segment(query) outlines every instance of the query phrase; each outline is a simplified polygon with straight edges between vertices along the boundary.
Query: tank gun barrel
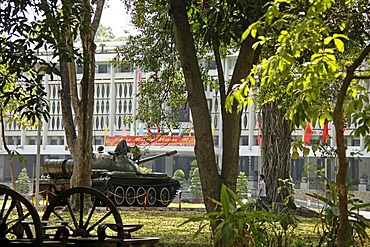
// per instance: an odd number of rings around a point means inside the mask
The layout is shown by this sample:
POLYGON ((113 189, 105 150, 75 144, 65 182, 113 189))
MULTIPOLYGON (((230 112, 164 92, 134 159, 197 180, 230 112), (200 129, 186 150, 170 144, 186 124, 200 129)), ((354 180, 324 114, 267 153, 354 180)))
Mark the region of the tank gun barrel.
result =
POLYGON ((162 157, 171 156, 176 154, 178 152, 175 150, 171 151, 165 153, 152 156, 138 160, 138 162, 136 163, 140 164, 148 162, 162 157))

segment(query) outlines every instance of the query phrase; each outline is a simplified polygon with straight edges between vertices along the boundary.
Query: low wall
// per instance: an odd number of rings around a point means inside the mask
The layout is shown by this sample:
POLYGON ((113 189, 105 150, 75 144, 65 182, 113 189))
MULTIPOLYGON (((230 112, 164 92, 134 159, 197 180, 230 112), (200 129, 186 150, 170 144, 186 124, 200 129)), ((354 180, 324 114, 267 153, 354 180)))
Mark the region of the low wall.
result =
MULTIPOLYGON (((295 192, 294 197, 295 199, 306 200, 311 200, 312 202, 312 197, 308 196, 307 193, 312 194, 316 193, 322 196, 325 196, 325 192, 322 190, 314 190, 312 189, 308 190, 300 189, 296 189, 295 192)), ((349 194, 353 195, 354 198, 360 199, 365 203, 370 203, 370 191, 349 191, 349 194)), ((369 207, 365 209, 370 211, 370 207, 369 207)))

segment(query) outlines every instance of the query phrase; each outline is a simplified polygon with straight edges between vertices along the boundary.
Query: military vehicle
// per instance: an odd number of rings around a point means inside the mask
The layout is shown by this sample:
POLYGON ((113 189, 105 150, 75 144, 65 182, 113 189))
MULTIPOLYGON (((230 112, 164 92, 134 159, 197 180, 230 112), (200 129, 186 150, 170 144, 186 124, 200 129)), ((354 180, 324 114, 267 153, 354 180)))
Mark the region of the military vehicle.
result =
MULTIPOLYGON (((140 206, 144 205, 151 206, 167 206, 176 196, 180 185, 178 181, 171 178, 164 173, 155 173, 157 172, 144 173, 140 172, 139 165, 162 157, 174 155, 177 151, 168 152, 140 159, 134 159, 129 156, 131 147, 128 147, 126 141, 122 140, 117 146, 114 152, 106 154, 101 153, 95 154, 92 163, 92 187, 107 194, 117 206, 140 206)), ((57 159, 46 159, 43 165, 44 174, 39 181, 40 191, 48 191, 50 197, 57 195, 62 191, 70 187, 70 180, 73 169, 73 160, 57 159)))

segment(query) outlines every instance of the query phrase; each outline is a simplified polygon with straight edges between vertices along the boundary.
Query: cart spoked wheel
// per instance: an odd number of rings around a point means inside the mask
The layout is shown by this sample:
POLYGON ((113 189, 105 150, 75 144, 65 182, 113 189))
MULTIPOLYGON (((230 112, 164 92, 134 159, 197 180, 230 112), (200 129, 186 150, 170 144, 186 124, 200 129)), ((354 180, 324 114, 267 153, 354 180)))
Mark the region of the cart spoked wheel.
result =
POLYGON ((42 241, 43 235, 40 218, 36 209, 27 199, 17 192, 4 185, 0 185, 0 196, 4 199, 0 201, 0 246, 10 246, 14 241, 14 245, 28 244, 31 246, 42 246, 42 241))
MULTIPOLYGON (((63 191, 48 205, 41 220, 50 222, 57 221, 69 222, 66 228, 70 231, 70 236, 75 237, 87 238, 92 237, 98 237, 97 233, 99 225, 108 224, 117 224, 118 226, 122 225, 122 219, 117 209, 111 200, 98 190, 86 187, 76 187, 63 191), (77 207, 73 209, 72 198, 76 198, 79 202, 77 207), (66 207, 57 207, 61 202, 65 203, 66 207), (105 205, 102 208, 101 205, 105 205)), ((123 238, 123 231, 118 231, 114 237, 121 239, 123 238)))

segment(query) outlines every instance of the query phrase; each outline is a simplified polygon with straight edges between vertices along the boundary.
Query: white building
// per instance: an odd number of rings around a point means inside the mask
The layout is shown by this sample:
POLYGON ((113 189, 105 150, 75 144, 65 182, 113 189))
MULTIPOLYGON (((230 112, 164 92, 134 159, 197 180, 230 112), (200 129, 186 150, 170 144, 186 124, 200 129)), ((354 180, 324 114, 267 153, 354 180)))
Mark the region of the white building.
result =
MULTIPOLYGON (((121 137, 123 130, 123 117, 135 116, 137 103, 135 92, 137 91, 138 77, 137 69, 132 67, 128 69, 113 68, 109 61, 115 57, 114 47, 122 43, 114 42, 104 42, 104 45, 97 43, 95 86, 95 96, 93 145, 94 151, 99 146, 104 144, 105 135, 121 137)), ((44 81, 50 105, 50 117, 49 122, 43 122, 41 137, 41 165, 46 158, 70 158, 66 143, 59 95, 61 88, 59 77, 44 76, 44 81)), ((254 106, 244 110, 242 116, 242 131, 240 141, 240 170, 246 172, 250 180, 255 180, 260 170, 260 148, 257 143, 258 129, 254 106)), ((347 152, 350 164, 348 177, 352 190, 364 190, 370 186, 370 178, 366 185, 358 186, 360 177, 370 174, 370 154, 364 150, 364 138, 357 139, 350 135, 353 126, 347 126, 345 134, 348 147, 347 152), (362 153, 361 158, 350 156, 351 152, 358 152, 362 153)), ((11 149, 15 149, 28 160, 27 170, 32 178, 36 156, 37 130, 22 130, 13 122, 6 125, 6 141, 11 149)), ((190 164, 195 158, 192 146, 153 146, 149 148, 152 154, 175 150, 179 151, 177 155, 156 160, 148 164, 154 171, 165 172, 171 177, 174 170, 181 168, 187 173, 190 169, 190 164)), ((303 172, 310 162, 326 168, 326 174, 328 178, 334 179, 334 170, 335 160, 323 159, 311 153, 308 158, 302 158, 291 161, 291 175, 297 187, 319 188, 323 186, 313 171, 304 176, 303 172), (309 182, 301 184, 302 178, 309 182)), ((206 91, 211 118, 214 129, 214 143, 219 162, 221 159, 223 143, 220 129, 221 123, 220 99, 216 91, 207 86, 206 91)), ((0 182, 7 182, 11 180, 6 152, 1 145, 0 160, 0 182)), ((225 71, 225 78, 230 78, 235 65, 236 57, 231 56, 223 59, 225 71)), ((132 136, 140 136, 143 127, 137 122, 131 124, 125 123, 127 135, 132 136)), ((314 126, 312 139, 321 138, 322 130, 319 126, 314 126)), ((293 132, 293 138, 303 138, 304 129, 293 132)), ((16 160, 16 176, 24 166, 16 160)), ((334 128, 329 125, 329 135, 334 136, 334 128)), ((77 68, 77 76, 81 78, 82 72, 81 68, 77 68)), ((113 151, 115 146, 106 146, 106 151, 113 151)), ((183 126, 187 128, 192 124, 184 121, 183 126)), ((216 75, 214 66, 210 73, 216 75)), ((141 76, 146 77, 145 71, 141 71, 141 76)), ((331 145, 335 145, 335 140, 331 139, 331 145)), ((47 53, 40 54, 47 59, 47 53)), ((146 130, 142 133, 146 136, 146 130)))

